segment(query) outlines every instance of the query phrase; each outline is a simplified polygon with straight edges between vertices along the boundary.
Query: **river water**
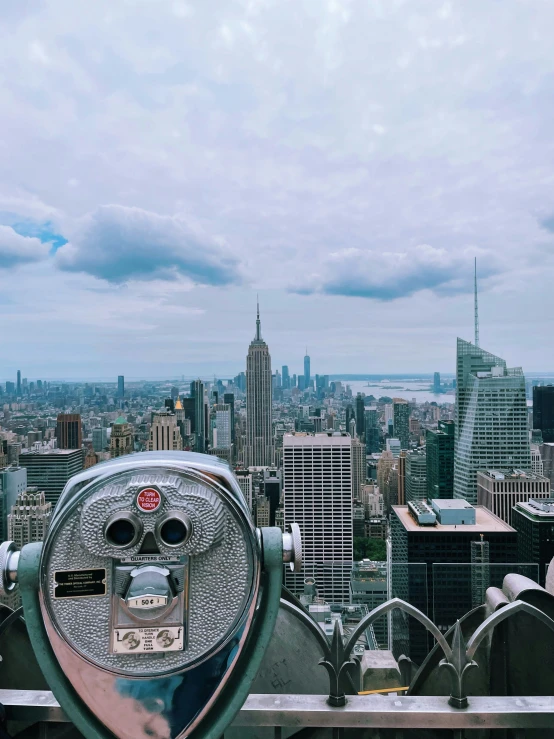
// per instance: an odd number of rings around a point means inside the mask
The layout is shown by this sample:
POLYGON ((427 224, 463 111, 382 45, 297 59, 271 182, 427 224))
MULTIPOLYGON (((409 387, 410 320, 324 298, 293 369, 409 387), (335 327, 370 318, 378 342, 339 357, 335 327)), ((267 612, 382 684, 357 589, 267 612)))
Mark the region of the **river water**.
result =
POLYGON ((377 398, 384 396, 401 398, 410 401, 415 398, 417 403, 434 402, 438 404, 455 403, 455 397, 453 389, 448 393, 434 394, 430 388, 430 383, 426 383, 419 380, 412 380, 408 379, 396 379, 389 381, 376 382, 360 381, 352 381, 341 379, 341 383, 349 385, 353 392, 354 396, 359 392, 369 395, 373 395, 377 398))

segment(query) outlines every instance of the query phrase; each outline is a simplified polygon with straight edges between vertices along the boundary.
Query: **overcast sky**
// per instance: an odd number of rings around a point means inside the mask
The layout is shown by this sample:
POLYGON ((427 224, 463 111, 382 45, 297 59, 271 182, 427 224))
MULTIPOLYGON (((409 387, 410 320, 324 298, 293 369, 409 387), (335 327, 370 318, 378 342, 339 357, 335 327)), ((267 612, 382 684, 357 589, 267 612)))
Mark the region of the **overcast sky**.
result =
POLYGON ((299 372, 307 344, 314 373, 454 371, 456 336, 473 337, 473 257, 479 258, 481 345, 527 371, 553 370, 554 246, 554 1, 464 0, 453 2, 382 0, 20 0, 1 4, 0 29, 0 378, 12 378, 19 367, 26 377, 170 376, 241 371, 254 330, 256 293, 260 294, 263 336, 269 344, 274 367, 286 364, 299 372))

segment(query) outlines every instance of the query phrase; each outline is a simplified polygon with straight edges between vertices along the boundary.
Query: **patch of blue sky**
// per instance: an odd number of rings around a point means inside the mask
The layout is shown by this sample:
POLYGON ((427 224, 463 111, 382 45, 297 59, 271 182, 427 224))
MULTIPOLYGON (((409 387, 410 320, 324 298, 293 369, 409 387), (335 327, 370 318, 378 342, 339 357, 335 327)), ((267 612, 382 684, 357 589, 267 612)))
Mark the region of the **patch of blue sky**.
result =
POLYGON ((67 243, 66 239, 54 229, 53 224, 49 221, 39 223, 28 219, 23 219, 16 214, 7 212, 0 212, 0 223, 8 225, 17 233, 22 236, 38 238, 42 243, 47 243, 51 244, 51 248, 50 253, 53 254, 62 246, 67 243))

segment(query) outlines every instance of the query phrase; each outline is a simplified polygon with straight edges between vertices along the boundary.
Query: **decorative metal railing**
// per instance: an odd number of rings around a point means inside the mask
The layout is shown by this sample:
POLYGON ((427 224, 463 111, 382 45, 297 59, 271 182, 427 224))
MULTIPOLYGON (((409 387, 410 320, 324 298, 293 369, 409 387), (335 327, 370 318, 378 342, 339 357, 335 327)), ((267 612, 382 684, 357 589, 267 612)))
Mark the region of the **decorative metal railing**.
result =
MULTIPOLYGON (((344 642, 337 624, 330 644, 316 623, 293 603, 282 601, 281 607, 301 618, 321 647, 322 657, 319 662, 329 675, 329 695, 251 694, 235 720, 233 727, 273 727, 275 739, 281 738, 281 730, 321 727, 332 728, 334 737, 343 737, 346 729, 393 729, 399 732, 415 729, 431 730, 440 729, 452 730, 460 737, 462 732, 480 729, 550 729, 554 727, 554 696, 468 696, 466 687, 468 671, 480 668, 475 658, 479 645, 501 623, 521 613, 527 614, 554 632, 554 620, 540 609, 520 599, 505 605, 485 619, 465 641, 459 621, 454 628, 450 643, 431 620, 411 604, 396 598, 379 606, 359 622, 344 642), (400 693, 384 695, 346 695, 347 678, 357 664, 351 656, 359 636, 376 620, 398 608, 417 620, 432 634, 443 654, 439 667, 450 678, 450 696, 420 696, 400 693)), ((8 719, 36 723, 64 722, 67 718, 49 691, 22 691, 0 690, 0 701, 3 705, 8 719)), ((401 671, 408 659, 400 658, 401 671)))

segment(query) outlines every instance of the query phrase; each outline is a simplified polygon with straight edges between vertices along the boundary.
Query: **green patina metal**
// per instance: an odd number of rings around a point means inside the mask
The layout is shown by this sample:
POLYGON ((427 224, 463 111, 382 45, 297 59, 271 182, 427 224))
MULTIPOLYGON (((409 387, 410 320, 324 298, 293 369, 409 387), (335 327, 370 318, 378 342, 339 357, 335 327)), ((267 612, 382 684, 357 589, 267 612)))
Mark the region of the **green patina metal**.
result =
MULTIPOLYGON (((263 556, 261 599, 253 626, 235 669, 237 680, 228 681, 203 723, 189 735, 190 739, 216 739, 222 735, 242 706, 247 697, 273 633, 279 609, 282 581, 282 533, 279 528, 261 528, 263 556)), ((28 632, 38 663, 54 695, 76 728, 88 739, 116 739, 81 700, 58 663, 51 646, 42 618, 39 599, 39 571, 42 543, 34 543, 25 546, 21 552, 18 569, 18 576, 28 632)))

